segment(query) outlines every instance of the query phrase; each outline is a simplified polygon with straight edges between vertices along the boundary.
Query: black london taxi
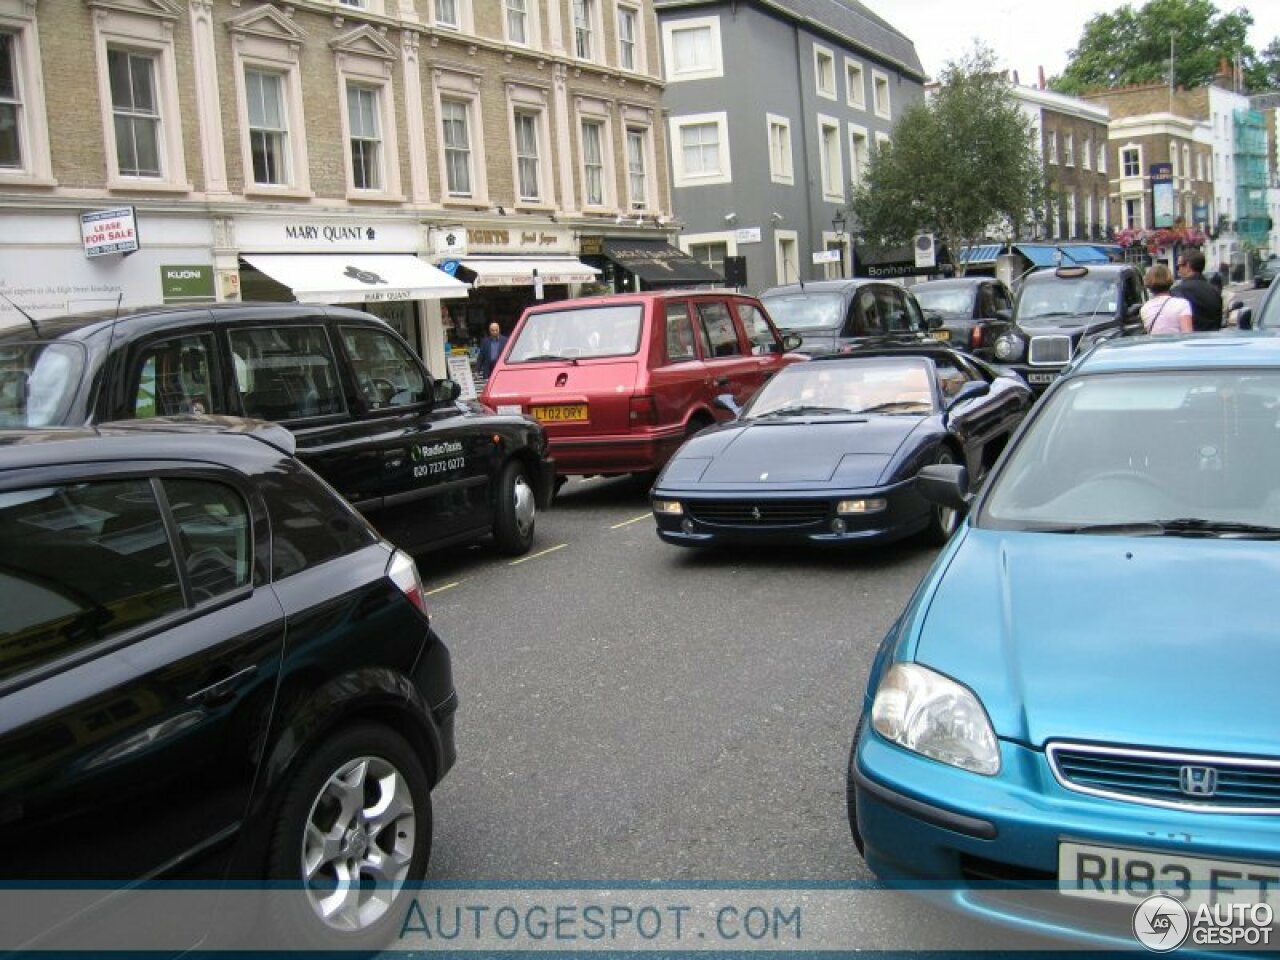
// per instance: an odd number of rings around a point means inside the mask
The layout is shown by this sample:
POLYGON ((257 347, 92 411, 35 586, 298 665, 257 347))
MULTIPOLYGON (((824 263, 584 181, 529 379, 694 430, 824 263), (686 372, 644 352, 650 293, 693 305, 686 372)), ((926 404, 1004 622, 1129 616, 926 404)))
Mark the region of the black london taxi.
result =
POLYGON ((214 416, 29 430, 0 429, 0 809, 0 922, 6 948, 72 946, 81 957, 116 948, 131 954, 209 942, 209 937, 252 936, 265 946, 362 948, 384 943, 403 923, 404 905, 427 872, 431 845, 431 793, 455 762, 456 697, 449 650, 432 627, 416 565, 293 456, 294 437, 281 426, 214 416), (194 886, 199 899, 159 898, 176 909, 163 915, 135 885, 150 880, 180 891, 194 886), (228 882, 242 892, 239 906, 210 892, 228 882))
POLYGON ((1129 264, 1070 265, 1032 273, 1022 281, 1010 324, 989 324, 990 359, 1021 374, 1037 395, 1047 389, 1081 349, 1114 337, 1138 335, 1145 331, 1139 314, 1147 294, 1137 267, 1129 264))
POLYGON ((86 314, 29 322, 0 330, 0 428, 81 425, 158 416, 216 414, 279 422, 295 435, 299 458, 326 480, 396 545, 415 553, 490 535, 501 553, 522 554, 531 547, 537 509, 547 507, 554 492, 554 468, 543 427, 525 416, 496 414, 458 400, 460 388, 451 380, 435 380, 407 344, 387 323, 361 312, 338 307, 297 304, 227 303, 86 314))

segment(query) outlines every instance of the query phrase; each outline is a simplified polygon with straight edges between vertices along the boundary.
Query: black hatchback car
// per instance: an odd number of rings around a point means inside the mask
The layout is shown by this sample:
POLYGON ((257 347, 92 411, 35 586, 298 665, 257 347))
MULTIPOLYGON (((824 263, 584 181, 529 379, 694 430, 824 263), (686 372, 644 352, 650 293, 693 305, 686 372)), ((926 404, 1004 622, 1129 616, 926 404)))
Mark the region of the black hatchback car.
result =
POLYGON ((841 279, 777 286, 759 295, 779 331, 784 334, 799 334, 803 341, 797 352, 812 354, 836 353, 848 346, 867 343, 920 343, 930 340, 925 316, 912 294, 898 284, 866 279, 841 279))
MULTIPOLYGON (((449 652, 431 628, 414 560, 379 538, 365 520, 290 454, 294 437, 280 426, 219 418, 189 418, 185 421, 141 420, 115 426, 0 432, 0 879, 13 898, 23 890, 75 887, 58 910, 118 916, 129 897, 95 911, 115 890, 167 878, 260 887, 267 879, 287 892, 269 914, 274 944, 365 947, 402 922, 397 906, 426 871, 431 845, 431 791, 454 763, 454 693, 449 652)), ((49 934, 39 912, 4 911, 8 942, 49 934)), ((177 924, 194 942, 206 934, 207 909, 177 924)), ((139 949, 162 918, 150 917, 129 934, 139 949)))
POLYGON ((553 493, 554 470, 543 429, 529 417, 495 414, 458 402, 459 387, 450 380, 435 380, 405 342, 383 321, 355 310, 311 305, 231 303, 134 311, 118 317, 108 312, 37 321, 0 331, 0 428, 75 425, 188 413, 242 416, 282 423, 297 437, 298 456, 371 520, 382 534, 403 549, 418 551, 491 535, 500 550, 513 554, 526 553, 532 542, 537 508, 548 504, 553 493))
POLYGON ((1144 327, 1139 314, 1147 294, 1137 267, 1125 263, 1087 266, 1066 266, 1027 275, 1020 287, 1011 324, 996 335, 991 347, 993 360, 1020 373, 1037 394, 1044 391, 1083 347, 1115 337, 1143 334, 1144 327))
POLYGON ((934 338, 976 353, 985 351, 988 356, 992 330, 1004 328, 1012 318, 1013 298, 1003 281, 991 276, 966 276, 917 283, 910 288, 924 312, 934 338))

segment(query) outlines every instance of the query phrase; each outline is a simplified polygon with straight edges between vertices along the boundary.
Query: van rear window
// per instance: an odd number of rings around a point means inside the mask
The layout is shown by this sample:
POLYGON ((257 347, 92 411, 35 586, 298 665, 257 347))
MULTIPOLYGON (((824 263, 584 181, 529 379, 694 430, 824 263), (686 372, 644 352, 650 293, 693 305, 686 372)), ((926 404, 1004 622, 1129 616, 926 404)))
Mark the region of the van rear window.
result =
POLYGON ((644 304, 625 304, 535 313, 529 316, 509 352, 506 362, 510 364, 569 359, 584 359, 634 355, 639 348, 644 310, 644 304))

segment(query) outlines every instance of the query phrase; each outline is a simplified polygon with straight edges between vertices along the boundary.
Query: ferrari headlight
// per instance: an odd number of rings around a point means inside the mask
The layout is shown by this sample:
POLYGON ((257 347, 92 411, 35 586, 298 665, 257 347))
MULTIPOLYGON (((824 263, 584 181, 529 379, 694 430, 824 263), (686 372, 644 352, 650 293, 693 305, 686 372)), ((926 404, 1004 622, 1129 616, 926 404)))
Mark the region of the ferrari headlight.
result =
POLYGON ((996 358, 1003 361, 1015 361, 1021 358, 1023 351, 1023 341, 1015 335, 1009 334, 1002 334, 995 342, 993 349, 996 358))
POLYGON ((683 511, 682 505, 679 501, 671 500, 661 500, 655 499, 653 502, 653 509, 656 514, 661 514, 677 516, 682 515, 683 511))
POLYGON ((977 697, 963 685, 918 664, 900 663, 890 668, 877 689, 872 708, 872 726, 884 738, 907 749, 940 762, 985 775, 995 775, 1000 769, 999 747, 989 719, 977 697))

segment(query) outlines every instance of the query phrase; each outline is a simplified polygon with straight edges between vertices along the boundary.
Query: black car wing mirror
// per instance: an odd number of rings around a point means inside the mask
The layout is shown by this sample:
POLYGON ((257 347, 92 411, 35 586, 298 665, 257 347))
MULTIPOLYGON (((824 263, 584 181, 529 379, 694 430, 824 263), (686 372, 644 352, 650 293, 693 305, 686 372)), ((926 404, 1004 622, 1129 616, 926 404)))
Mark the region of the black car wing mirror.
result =
POLYGON ((924 311, 925 324, 925 328, 931 330, 939 329, 943 326, 944 320, 941 314, 935 311, 924 311))
POLYGON ((1138 303, 1128 305, 1124 315, 1129 319, 1134 319, 1140 316, 1142 304, 1138 303))
POLYGON ((714 406, 727 411, 736 419, 740 414, 742 409, 732 394, 721 394, 716 396, 713 402, 714 406))
POLYGON ((433 385, 433 395, 435 403, 450 403, 456 401, 461 395, 461 387, 457 382, 447 379, 436 379, 433 385))
POLYGON ((1007 308, 1000 308, 994 311, 995 319, 1007 323, 1012 322, 1013 313, 1011 309, 1007 308))
POLYGON ((1249 330, 1253 329, 1253 309, 1244 306, 1242 302, 1238 301, 1232 304, 1231 310, 1238 310, 1237 317, 1237 328, 1241 330, 1249 330))
POLYGON ((970 503, 968 471, 965 466, 954 464, 933 464, 922 467, 915 479, 916 490, 925 499, 933 503, 946 507, 959 510, 966 510, 970 503))
POLYGON ((795 333, 788 333, 783 335, 782 340, 784 351, 790 352, 798 349, 803 343, 803 336, 795 333))

